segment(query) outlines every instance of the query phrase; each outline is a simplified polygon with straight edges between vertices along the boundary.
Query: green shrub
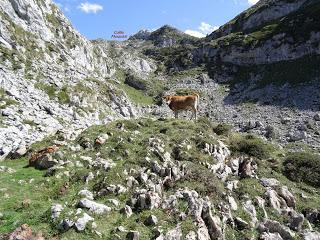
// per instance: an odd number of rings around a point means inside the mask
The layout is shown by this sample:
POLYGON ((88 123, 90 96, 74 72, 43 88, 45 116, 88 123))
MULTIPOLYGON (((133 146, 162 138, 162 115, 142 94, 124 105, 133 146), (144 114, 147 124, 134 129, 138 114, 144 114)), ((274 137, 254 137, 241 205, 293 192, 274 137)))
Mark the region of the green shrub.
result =
POLYGON ((230 147, 233 152, 245 153, 246 154, 250 156, 256 157, 260 159, 265 159, 271 157, 271 154, 275 151, 274 146, 253 135, 233 135, 230 140, 230 147))
POLYGON ((213 128, 213 131, 218 135, 225 135, 229 134, 232 128, 233 127, 227 124, 219 124, 213 128))
POLYGON ((298 152, 296 153, 290 153, 286 158, 284 162, 284 168, 283 173, 291 180, 297 182, 304 182, 308 184, 316 187, 320 187, 320 155, 314 154, 307 152, 298 152))
POLYGON ((57 96, 60 103, 65 104, 70 103, 70 98, 68 94, 68 90, 67 87, 63 87, 58 93, 57 96))

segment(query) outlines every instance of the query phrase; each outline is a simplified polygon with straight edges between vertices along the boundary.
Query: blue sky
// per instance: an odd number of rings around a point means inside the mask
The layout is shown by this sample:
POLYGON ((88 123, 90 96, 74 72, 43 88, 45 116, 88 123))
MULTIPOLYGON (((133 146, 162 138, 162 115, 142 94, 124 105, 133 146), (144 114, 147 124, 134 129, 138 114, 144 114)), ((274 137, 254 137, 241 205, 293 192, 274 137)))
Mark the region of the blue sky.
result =
POLYGON ((211 32, 217 27, 227 22, 241 12, 254 4, 258 0, 54 0, 70 20, 75 28, 82 34, 90 39, 94 39, 101 38, 110 39, 115 31, 123 31, 125 35, 129 36, 137 32, 142 29, 147 29, 154 30, 166 24, 176 27, 180 30, 199 37, 202 37, 211 32))

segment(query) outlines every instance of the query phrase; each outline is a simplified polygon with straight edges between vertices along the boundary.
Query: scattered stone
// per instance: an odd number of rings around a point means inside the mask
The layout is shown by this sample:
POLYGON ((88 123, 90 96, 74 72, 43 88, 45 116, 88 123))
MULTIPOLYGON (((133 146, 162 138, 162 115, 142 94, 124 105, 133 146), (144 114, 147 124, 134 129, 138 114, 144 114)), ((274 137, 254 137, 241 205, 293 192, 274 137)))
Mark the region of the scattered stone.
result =
POLYGON ((169 230, 165 235, 164 239, 167 240, 178 240, 182 239, 182 231, 180 226, 178 225, 175 229, 169 230))
POLYGON ((51 208, 51 218, 54 220, 58 219, 63 209, 63 206, 60 204, 54 204, 51 208))
POLYGON ((126 205, 125 207, 120 210, 120 213, 125 214, 128 219, 133 213, 133 212, 130 206, 126 205))
POLYGON ((267 211, 266 213, 265 206, 265 199, 262 198, 258 196, 255 197, 257 198, 255 198, 258 205, 263 211, 264 213, 264 218, 268 218, 267 211))
POLYGON ((302 227, 304 220, 304 218, 303 214, 299 214, 295 213, 293 214, 295 215, 291 216, 290 223, 290 229, 294 230, 295 231, 299 231, 303 228, 302 227))
POLYGON ((251 227, 255 227, 258 221, 257 216, 256 210, 254 205, 253 204, 252 200, 247 200, 247 201, 243 203, 243 209, 250 215, 251 219, 250 225, 251 227))
POLYGON ((119 207, 119 203, 120 204, 118 200, 114 199, 108 199, 107 201, 117 207, 118 205, 119 207))
POLYGON ((236 211, 238 208, 237 204, 235 200, 231 195, 230 197, 229 195, 228 200, 231 210, 236 211))
POLYGON ((280 213, 282 208, 286 207, 286 203, 285 203, 284 199, 280 198, 275 190, 271 189, 267 189, 266 195, 269 200, 270 205, 280 213))
POLYGON ((282 186, 282 187, 277 189, 277 193, 285 200, 288 207, 290 207, 295 208, 296 204, 296 202, 295 198, 291 192, 290 192, 286 186, 282 186))
POLYGON ((157 224, 158 220, 156 216, 152 215, 150 215, 146 220, 145 218, 144 224, 147 226, 153 226, 157 224))
POLYGON ((280 235, 279 233, 271 233, 265 232, 261 234, 259 239, 264 240, 283 240, 283 239, 280 235))
POLYGON ((260 180, 262 185, 265 187, 275 187, 280 185, 280 183, 277 179, 273 178, 261 178, 260 180))
POLYGON ((303 211, 303 213, 307 220, 311 223, 315 224, 319 224, 320 222, 320 210, 318 209, 307 209, 303 211))
POLYGON ((90 209, 88 210, 97 214, 103 214, 107 213, 111 211, 111 208, 103 204, 97 203, 91 200, 85 198, 81 200, 80 200, 78 204, 78 207, 83 208, 90 209))
POLYGON ((68 219, 64 219, 60 222, 59 227, 59 229, 64 232, 68 231, 71 228, 75 225, 74 221, 68 219))
POLYGON ((278 222, 273 220, 266 219, 264 222, 259 224, 258 229, 261 233, 262 232, 279 233, 282 238, 288 240, 293 240, 295 236, 295 234, 287 227, 282 225, 278 222))
POLYGON ((242 178, 251 178, 256 177, 257 166, 256 162, 251 158, 249 159, 246 158, 241 161, 239 167, 239 176, 242 178))
POLYGON ((291 132, 287 134, 288 140, 289 142, 293 142, 303 140, 307 138, 308 136, 307 132, 305 131, 294 131, 296 132, 291 132))
POLYGON ((104 134, 100 136, 95 139, 95 146, 99 146, 103 145, 106 141, 107 139, 108 141, 109 136, 108 134, 104 134))
POLYGON ((126 236, 126 239, 131 240, 139 240, 140 236, 139 232, 137 231, 129 231, 126 236))
POLYGON ((320 121, 320 113, 318 113, 314 115, 314 120, 316 121, 320 121))
POLYGON ((22 157, 26 155, 27 155, 28 151, 28 147, 27 149, 26 145, 21 145, 23 146, 19 146, 16 150, 10 152, 8 156, 9 159, 17 159, 22 157))
POLYGON ((17 171, 13 169, 5 166, 0 166, 0 174, 2 172, 3 173, 7 173, 11 174, 16 172, 17 171))
POLYGON ((90 200, 93 200, 94 199, 93 195, 94 194, 89 191, 89 190, 83 189, 85 190, 81 190, 78 194, 80 196, 86 198, 90 200))
POLYGON ((303 240, 320 240, 320 233, 316 231, 306 230, 304 230, 302 234, 302 236, 303 240))
POLYGON ((291 118, 285 117, 281 119, 281 123, 283 124, 287 124, 291 122, 291 118))
POLYGON ((85 230, 85 229, 87 225, 90 221, 94 221, 94 218, 93 218, 86 213, 85 214, 84 212, 82 217, 77 219, 77 222, 76 220, 74 227, 75 225, 76 230, 81 231, 85 230))
POLYGON ((245 221, 239 217, 236 217, 234 220, 236 226, 238 230, 242 230, 250 228, 250 224, 249 226, 248 222, 245 221))
POLYGON ((118 232, 127 232, 127 230, 122 226, 118 226, 115 230, 118 232))

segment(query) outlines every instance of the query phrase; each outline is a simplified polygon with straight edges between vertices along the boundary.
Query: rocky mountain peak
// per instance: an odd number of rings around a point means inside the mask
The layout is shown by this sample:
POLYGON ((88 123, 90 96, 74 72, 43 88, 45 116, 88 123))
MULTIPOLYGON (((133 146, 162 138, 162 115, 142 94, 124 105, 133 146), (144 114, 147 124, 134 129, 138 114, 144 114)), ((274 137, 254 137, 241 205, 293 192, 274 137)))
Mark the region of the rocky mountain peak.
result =
POLYGON ((188 35, 174 27, 169 25, 165 25, 154 31, 144 30, 139 31, 138 33, 132 36, 129 40, 141 40, 150 41, 157 47, 169 47, 174 46, 180 43, 194 40, 194 37, 188 35))
POLYGON ((141 30, 137 33, 133 35, 128 39, 130 40, 148 40, 152 32, 153 31, 146 29, 142 29, 144 30, 141 30))

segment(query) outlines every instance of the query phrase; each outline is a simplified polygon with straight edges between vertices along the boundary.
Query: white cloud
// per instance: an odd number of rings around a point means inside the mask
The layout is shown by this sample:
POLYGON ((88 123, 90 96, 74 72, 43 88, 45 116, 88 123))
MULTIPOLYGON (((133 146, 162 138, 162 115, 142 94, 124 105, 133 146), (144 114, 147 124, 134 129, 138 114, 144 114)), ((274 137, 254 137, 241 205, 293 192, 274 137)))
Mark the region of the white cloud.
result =
POLYGON ((185 33, 195 37, 202 38, 214 31, 218 29, 220 27, 216 26, 213 26, 205 22, 201 22, 200 27, 199 25, 198 30, 191 30, 189 29, 185 31, 185 33))
POLYGON ((206 36, 206 35, 198 31, 194 30, 186 30, 185 33, 192 36, 199 38, 202 38, 206 36))
POLYGON ((251 6, 252 5, 256 4, 259 0, 248 0, 248 2, 251 6))
POLYGON ((201 31, 202 32, 205 34, 208 34, 218 29, 218 27, 217 26, 213 26, 207 23, 203 22, 201 22, 201 24, 199 28, 201 31))
POLYGON ((85 3, 81 3, 78 7, 80 9, 84 12, 87 13, 92 13, 96 14, 99 11, 103 10, 103 6, 102 6, 98 4, 86 2, 85 3))

